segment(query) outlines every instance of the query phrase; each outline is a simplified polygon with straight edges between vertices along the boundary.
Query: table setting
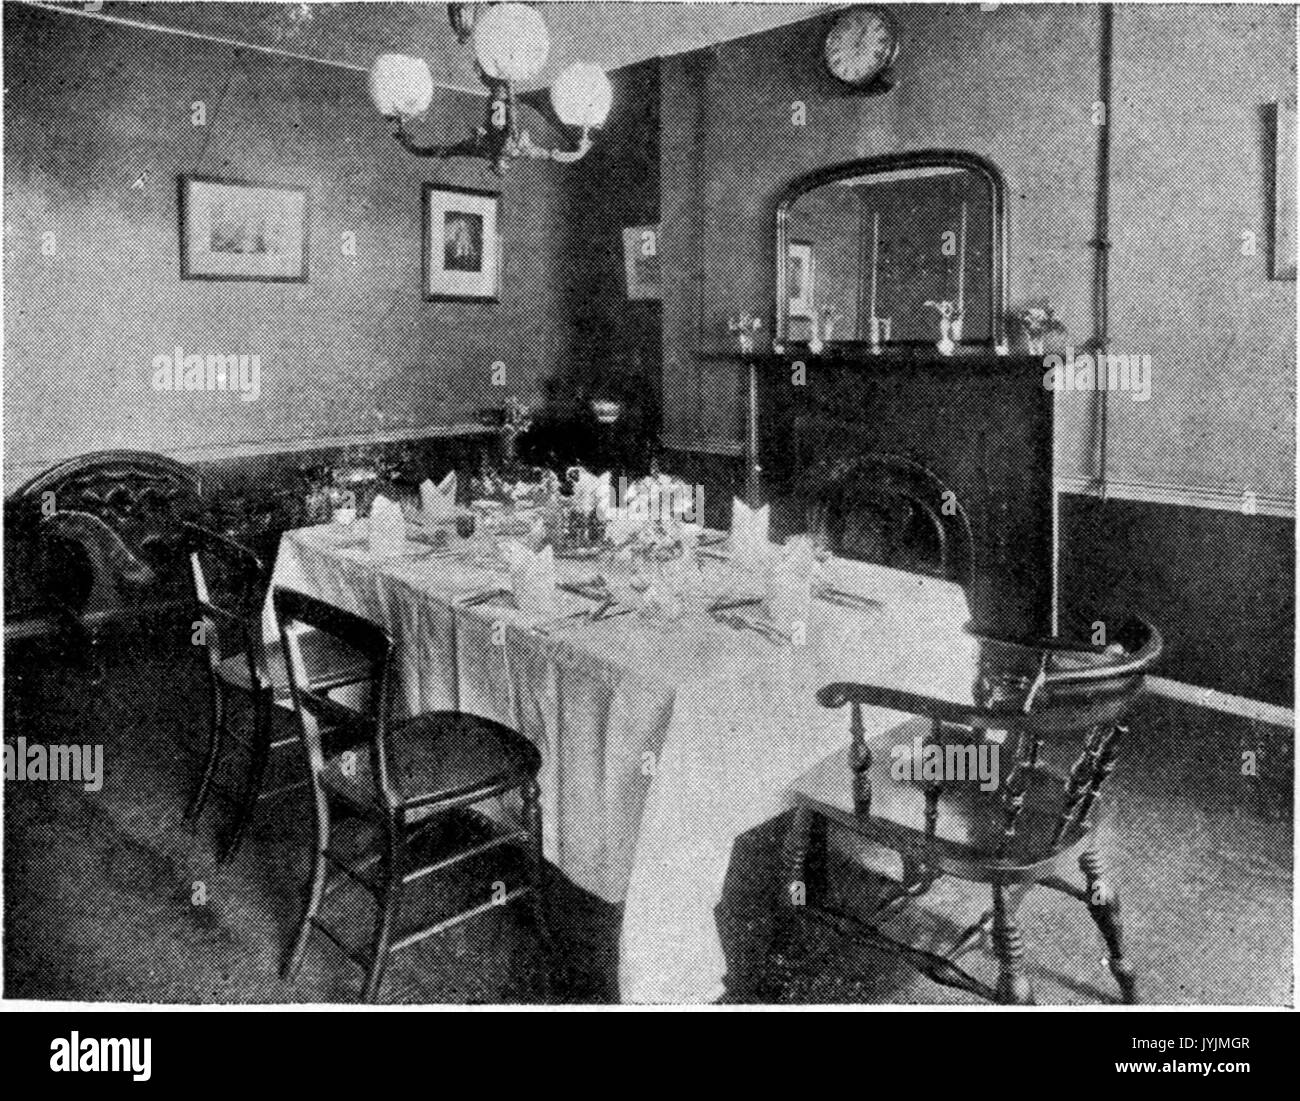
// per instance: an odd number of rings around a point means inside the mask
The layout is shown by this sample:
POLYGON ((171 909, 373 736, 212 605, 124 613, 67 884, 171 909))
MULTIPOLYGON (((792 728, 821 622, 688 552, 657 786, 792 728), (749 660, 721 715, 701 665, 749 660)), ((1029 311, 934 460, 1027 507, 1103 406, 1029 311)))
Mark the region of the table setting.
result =
MULTIPOLYGON (((660 476, 614 490, 606 477, 582 472, 572 497, 546 508, 455 506, 444 483, 421 495, 418 515, 377 494, 369 518, 290 531, 282 539, 272 584, 302 590, 383 624, 397 642, 400 703, 409 713, 451 708, 485 716, 525 733, 541 750, 545 856, 580 887, 624 908, 620 950, 620 987, 625 1001, 696 1003, 720 997, 726 964, 712 917, 735 837, 784 810, 784 791, 801 772, 844 745, 843 721, 817 707, 812 695, 830 680, 893 673, 902 685, 924 692, 970 680, 969 657, 955 640, 969 616, 963 593, 954 584, 831 556, 805 536, 778 546, 769 541, 769 510, 734 501, 732 532, 716 532, 692 522, 682 487, 660 476)), ((884 712, 870 718, 881 733, 906 718, 884 712)), ((268 606, 265 631, 276 629, 268 606)))

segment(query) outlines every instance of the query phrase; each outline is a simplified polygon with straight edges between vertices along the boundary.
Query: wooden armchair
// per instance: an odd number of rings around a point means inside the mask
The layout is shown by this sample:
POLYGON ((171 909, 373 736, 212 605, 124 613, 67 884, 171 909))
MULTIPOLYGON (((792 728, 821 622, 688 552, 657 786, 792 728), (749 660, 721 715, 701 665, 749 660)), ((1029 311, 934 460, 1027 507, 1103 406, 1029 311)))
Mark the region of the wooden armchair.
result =
POLYGON ((795 815, 787 846, 787 921, 800 916, 828 924, 867 944, 899 956, 936 981, 1001 1003, 1024 1004, 1033 1002, 1015 910, 1030 889, 1041 884, 1084 902, 1108 947, 1109 964, 1125 1002, 1137 1002, 1134 968, 1125 955, 1118 895, 1106 881, 1102 859, 1094 843, 1095 827, 1110 810, 1103 790, 1127 731, 1121 722, 1142 689, 1145 674, 1163 649, 1160 632, 1140 618, 1126 622, 1106 649, 1051 640, 1028 643, 981 636, 976 677, 965 699, 936 698, 882 685, 833 683, 816 694, 822 707, 850 709, 850 747, 803 776, 794 787, 795 815), (900 907, 923 894, 944 874, 993 886, 993 908, 942 955, 888 937, 880 926, 900 907), (900 854, 904 874, 872 914, 862 918, 838 910, 826 901, 825 847, 828 829, 843 830, 900 854), (955 960, 989 924, 1001 972, 991 987, 959 967, 955 960), (867 744, 862 708, 887 708, 920 717, 867 744), (1078 758, 1067 773, 1046 764, 1044 745, 1077 743, 1078 758), (1066 869, 1076 860, 1085 880, 1083 887, 1065 880, 1066 869), (981 756, 999 767, 981 769, 981 756))

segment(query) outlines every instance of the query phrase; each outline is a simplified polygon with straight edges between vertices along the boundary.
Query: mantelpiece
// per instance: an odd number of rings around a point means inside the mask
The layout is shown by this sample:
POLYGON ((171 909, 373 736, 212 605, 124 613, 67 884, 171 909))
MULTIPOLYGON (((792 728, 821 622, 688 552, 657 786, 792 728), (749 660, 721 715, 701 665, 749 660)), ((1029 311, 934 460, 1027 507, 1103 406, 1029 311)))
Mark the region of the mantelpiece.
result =
POLYGON ((1053 620, 1053 395, 1043 387, 1041 358, 1018 356, 931 356, 865 358, 787 354, 750 358, 750 468, 747 488, 751 497, 771 503, 778 537, 804 530, 804 502, 798 497, 797 478, 818 460, 869 451, 898 455, 922 463, 953 491, 970 518, 975 552, 975 580, 970 596, 975 621, 999 630, 1023 634, 1050 632, 1053 620))

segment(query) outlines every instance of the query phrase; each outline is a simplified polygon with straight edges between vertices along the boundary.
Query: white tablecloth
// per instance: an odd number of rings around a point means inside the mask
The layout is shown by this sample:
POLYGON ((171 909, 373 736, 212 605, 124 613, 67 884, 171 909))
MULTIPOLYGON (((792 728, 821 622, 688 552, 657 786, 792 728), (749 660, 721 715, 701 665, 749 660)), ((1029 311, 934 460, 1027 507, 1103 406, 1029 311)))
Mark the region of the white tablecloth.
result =
MULTIPOLYGON (((495 719, 522 731, 540 748, 546 857, 581 887, 623 907, 619 983, 625 1001, 665 1003, 709 1002, 722 994, 726 966, 714 918, 735 838, 783 811, 790 782, 847 742, 847 715, 818 707, 814 691, 833 680, 859 680, 967 699, 974 674, 975 642, 961 631, 970 614, 960 587, 868 564, 833 562, 839 585, 882 601, 877 613, 812 602, 806 645, 778 647, 759 635, 716 623, 695 607, 676 625, 655 624, 635 615, 537 633, 523 614, 504 606, 463 607, 457 598, 508 578, 473 556, 375 559, 356 539, 357 530, 335 525, 286 533, 281 543, 272 584, 306 592, 383 624, 397 641, 403 702, 407 711, 456 708, 495 719)), ((719 563, 705 570, 712 593, 748 585, 740 571, 719 563)), ((883 711, 868 715, 869 733, 886 731, 906 717, 883 711)), ((563 562, 561 572, 577 579, 610 568, 563 562)), ((276 625, 268 602, 265 630, 273 637, 276 625)), ((582 607, 580 598, 565 596, 566 607, 582 607)))

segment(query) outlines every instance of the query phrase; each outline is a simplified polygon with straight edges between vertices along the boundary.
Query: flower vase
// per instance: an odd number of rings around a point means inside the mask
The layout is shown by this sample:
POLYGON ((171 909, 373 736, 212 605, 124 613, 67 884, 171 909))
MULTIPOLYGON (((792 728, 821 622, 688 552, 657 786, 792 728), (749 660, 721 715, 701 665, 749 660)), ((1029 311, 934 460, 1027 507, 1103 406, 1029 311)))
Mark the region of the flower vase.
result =
POLYGON ((950 356, 955 350, 956 345, 953 339, 952 330, 952 323, 947 318, 940 318, 940 324, 941 338, 937 344, 937 348, 940 353, 945 356, 950 356))

